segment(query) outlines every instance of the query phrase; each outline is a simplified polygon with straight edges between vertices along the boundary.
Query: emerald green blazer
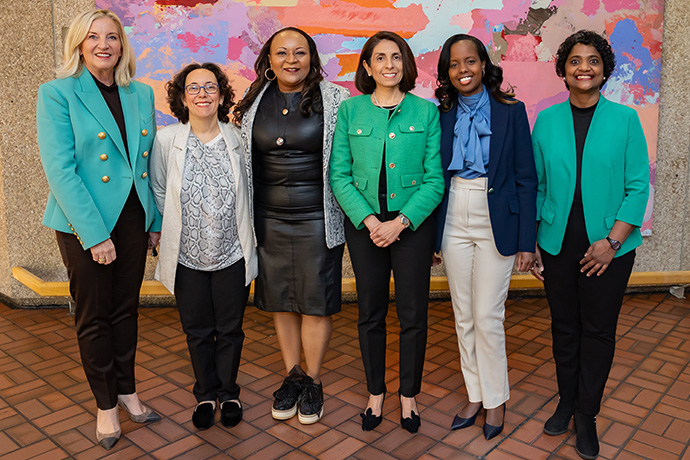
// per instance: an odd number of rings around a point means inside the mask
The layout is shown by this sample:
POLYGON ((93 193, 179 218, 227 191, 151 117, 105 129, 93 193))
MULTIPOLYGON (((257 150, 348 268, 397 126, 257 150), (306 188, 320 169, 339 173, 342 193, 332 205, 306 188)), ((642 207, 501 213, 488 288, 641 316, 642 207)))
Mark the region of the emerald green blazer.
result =
POLYGON ((330 164, 330 180, 334 195, 345 213, 357 229, 362 229, 364 218, 371 214, 380 214, 379 197, 379 177, 383 162, 384 146, 386 158, 387 204, 389 211, 398 211, 410 219, 410 227, 413 231, 432 213, 443 197, 444 183, 440 155, 440 128, 438 110, 433 103, 409 93, 390 118, 389 112, 373 105, 368 94, 344 100, 339 109, 330 164))
MULTIPOLYGON (((601 96, 597 105, 584 146, 582 163, 581 186, 586 230, 590 243, 605 238, 617 220, 625 222, 636 227, 616 253, 617 258, 642 244, 642 238, 639 228, 642 224, 649 195, 649 163, 646 140, 638 116, 634 109, 610 101, 601 96)), ((550 254, 556 255, 560 252, 574 195, 576 183, 576 152, 573 120, 570 102, 566 101, 544 110, 539 114, 533 129, 532 140, 538 178, 537 209, 538 230, 537 241, 541 248, 550 254)))

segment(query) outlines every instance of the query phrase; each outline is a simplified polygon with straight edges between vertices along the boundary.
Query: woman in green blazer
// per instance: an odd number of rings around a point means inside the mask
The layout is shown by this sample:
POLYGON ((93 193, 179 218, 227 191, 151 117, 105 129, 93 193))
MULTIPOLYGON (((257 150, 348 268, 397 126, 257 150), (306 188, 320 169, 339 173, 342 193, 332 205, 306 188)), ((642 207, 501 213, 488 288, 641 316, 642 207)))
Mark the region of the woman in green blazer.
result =
POLYGON ((537 261, 532 273, 544 282, 552 318, 553 351, 556 364, 560 400, 554 415, 545 422, 544 431, 551 436, 567 432, 570 419, 574 413, 577 432, 576 450, 585 459, 595 458, 599 451, 595 421, 614 354, 616 326, 625 290, 634 262, 635 248, 642 243, 640 230, 645 212, 649 190, 648 158, 645 138, 637 113, 632 109, 601 97, 600 90, 615 68, 614 55, 608 42, 593 31, 580 31, 565 39, 557 53, 556 70, 570 92, 569 100, 541 112, 535 124, 532 139, 539 182, 537 200, 538 242, 537 261))
POLYGON ((440 129, 438 111, 434 104, 408 93, 415 85, 417 71, 411 49, 401 37, 391 32, 378 32, 365 43, 360 56, 355 81, 357 89, 365 94, 344 101, 339 109, 330 168, 333 193, 346 215, 345 234, 356 279, 359 309, 359 337, 370 399, 362 416, 362 429, 371 431, 382 421, 381 411, 385 392, 386 317, 389 299, 390 274, 392 269, 396 282, 396 308, 400 324, 400 369, 401 425, 410 432, 416 432, 420 424, 419 412, 414 398, 420 391, 427 333, 427 316, 430 267, 434 247, 435 225, 429 216, 441 200, 444 188, 440 157, 440 129))
POLYGON ((131 80, 135 70, 135 58, 118 16, 107 10, 95 10, 78 15, 71 24, 65 40, 64 60, 57 79, 41 85, 38 92, 37 111, 37 131, 41 160, 50 188, 43 223, 56 231, 57 242, 70 279, 70 292, 76 303, 75 319, 79 349, 85 373, 98 407, 96 430, 97 441, 106 449, 112 448, 121 434, 117 406, 121 405, 133 421, 142 423, 160 420, 159 416, 141 404, 135 390, 134 366, 137 337, 137 311, 140 288, 145 268, 147 248, 156 246, 160 237, 161 217, 156 207, 148 178, 148 158, 155 132, 153 91, 150 87, 131 80))

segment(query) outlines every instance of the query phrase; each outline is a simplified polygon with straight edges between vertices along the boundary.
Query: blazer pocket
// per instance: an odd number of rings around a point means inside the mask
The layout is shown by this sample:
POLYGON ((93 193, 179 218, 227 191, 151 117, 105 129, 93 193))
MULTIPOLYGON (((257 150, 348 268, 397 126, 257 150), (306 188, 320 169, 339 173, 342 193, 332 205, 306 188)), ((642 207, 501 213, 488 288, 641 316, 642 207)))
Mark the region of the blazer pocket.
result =
POLYGON ((552 224, 554 220, 555 216, 555 212, 546 204, 549 202, 545 202, 542 206, 541 213, 541 220, 548 224, 552 224))
POLYGON ((508 205, 509 209, 512 214, 519 214, 519 203, 517 197, 518 196, 512 195, 508 197, 508 205))
POLYGON ((372 127, 370 126, 354 126, 349 128, 348 134, 351 136, 356 137, 366 137, 370 136, 372 131, 372 127))
POLYGON ((401 186, 404 188, 414 187, 418 187, 421 183, 421 179, 419 174, 407 174, 409 175, 405 175, 401 176, 401 186))
POLYGON ((605 226, 607 229, 611 229, 615 223, 617 215, 617 211, 616 213, 611 214, 604 217, 605 226))
POLYGON ((418 133, 424 133, 425 130, 423 125, 419 124, 409 123, 400 123, 398 126, 401 133, 413 134, 418 133))
POLYGON ((368 182, 368 180, 366 177, 356 176, 353 175, 354 184, 357 189, 361 191, 366 190, 368 182))

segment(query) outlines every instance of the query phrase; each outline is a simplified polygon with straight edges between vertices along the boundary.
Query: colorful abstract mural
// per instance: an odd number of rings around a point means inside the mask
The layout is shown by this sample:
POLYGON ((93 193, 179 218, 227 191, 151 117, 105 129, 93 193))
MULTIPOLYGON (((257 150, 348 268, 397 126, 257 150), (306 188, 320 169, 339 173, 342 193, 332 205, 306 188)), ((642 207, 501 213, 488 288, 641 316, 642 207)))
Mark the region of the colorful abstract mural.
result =
POLYGON ((651 195, 642 234, 650 234, 656 158, 663 8, 663 0, 235 0, 96 0, 96 6, 114 10, 123 21, 138 58, 137 79, 152 86, 155 92, 159 125, 175 122, 165 101, 165 83, 183 66, 194 61, 220 63, 240 96, 254 78, 253 65, 261 46, 274 31, 286 26, 297 26, 311 34, 316 41, 328 79, 349 88, 355 94, 353 78, 359 52, 366 39, 378 30, 392 30, 406 38, 415 54, 419 72, 415 94, 433 101, 437 60, 443 40, 456 33, 469 33, 479 38, 487 45, 492 59, 504 69, 505 82, 514 88, 518 98, 525 102, 532 124, 540 110, 567 98, 566 88, 554 72, 553 56, 562 40, 576 30, 585 28, 605 33, 613 46, 618 66, 604 89, 605 97, 630 106, 638 112, 646 134, 650 153, 651 195))

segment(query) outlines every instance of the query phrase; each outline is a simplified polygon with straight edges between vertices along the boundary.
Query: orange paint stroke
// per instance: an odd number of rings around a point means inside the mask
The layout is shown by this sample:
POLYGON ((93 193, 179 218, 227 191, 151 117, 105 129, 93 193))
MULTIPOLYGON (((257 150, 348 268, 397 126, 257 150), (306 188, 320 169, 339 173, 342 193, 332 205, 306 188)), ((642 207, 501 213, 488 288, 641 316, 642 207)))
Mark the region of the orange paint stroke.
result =
POLYGON ((336 58, 338 59, 341 70, 338 74, 338 76, 344 76, 350 73, 356 72, 358 66, 359 56, 358 52, 353 54, 336 54, 336 58))
MULTIPOLYGON (((340 2, 346 3, 350 3, 365 7, 372 8, 394 8, 395 0, 340 0, 340 2)), ((334 1, 329 2, 322 1, 321 4, 333 4, 338 2, 334 1)))
MULTIPOLYGON (((354 3, 342 2, 322 3, 317 6, 309 2, 301 1, 299 6, 291 8, 276 8, 281 23, 286 26, 295 25, 310 34, 338 34, 359 37, 367 37, 380 30, 390 30, 396 32, 404 38, 410 38, 427 26, 429 20, 424 13, 422 6, 413 4, 405 8, 374 8, 369 6, 369 2, 357 0, 357 3, 367 4, 366 8, 354 3)), ((378 0, 377 4, 382 2, 378 0)))

